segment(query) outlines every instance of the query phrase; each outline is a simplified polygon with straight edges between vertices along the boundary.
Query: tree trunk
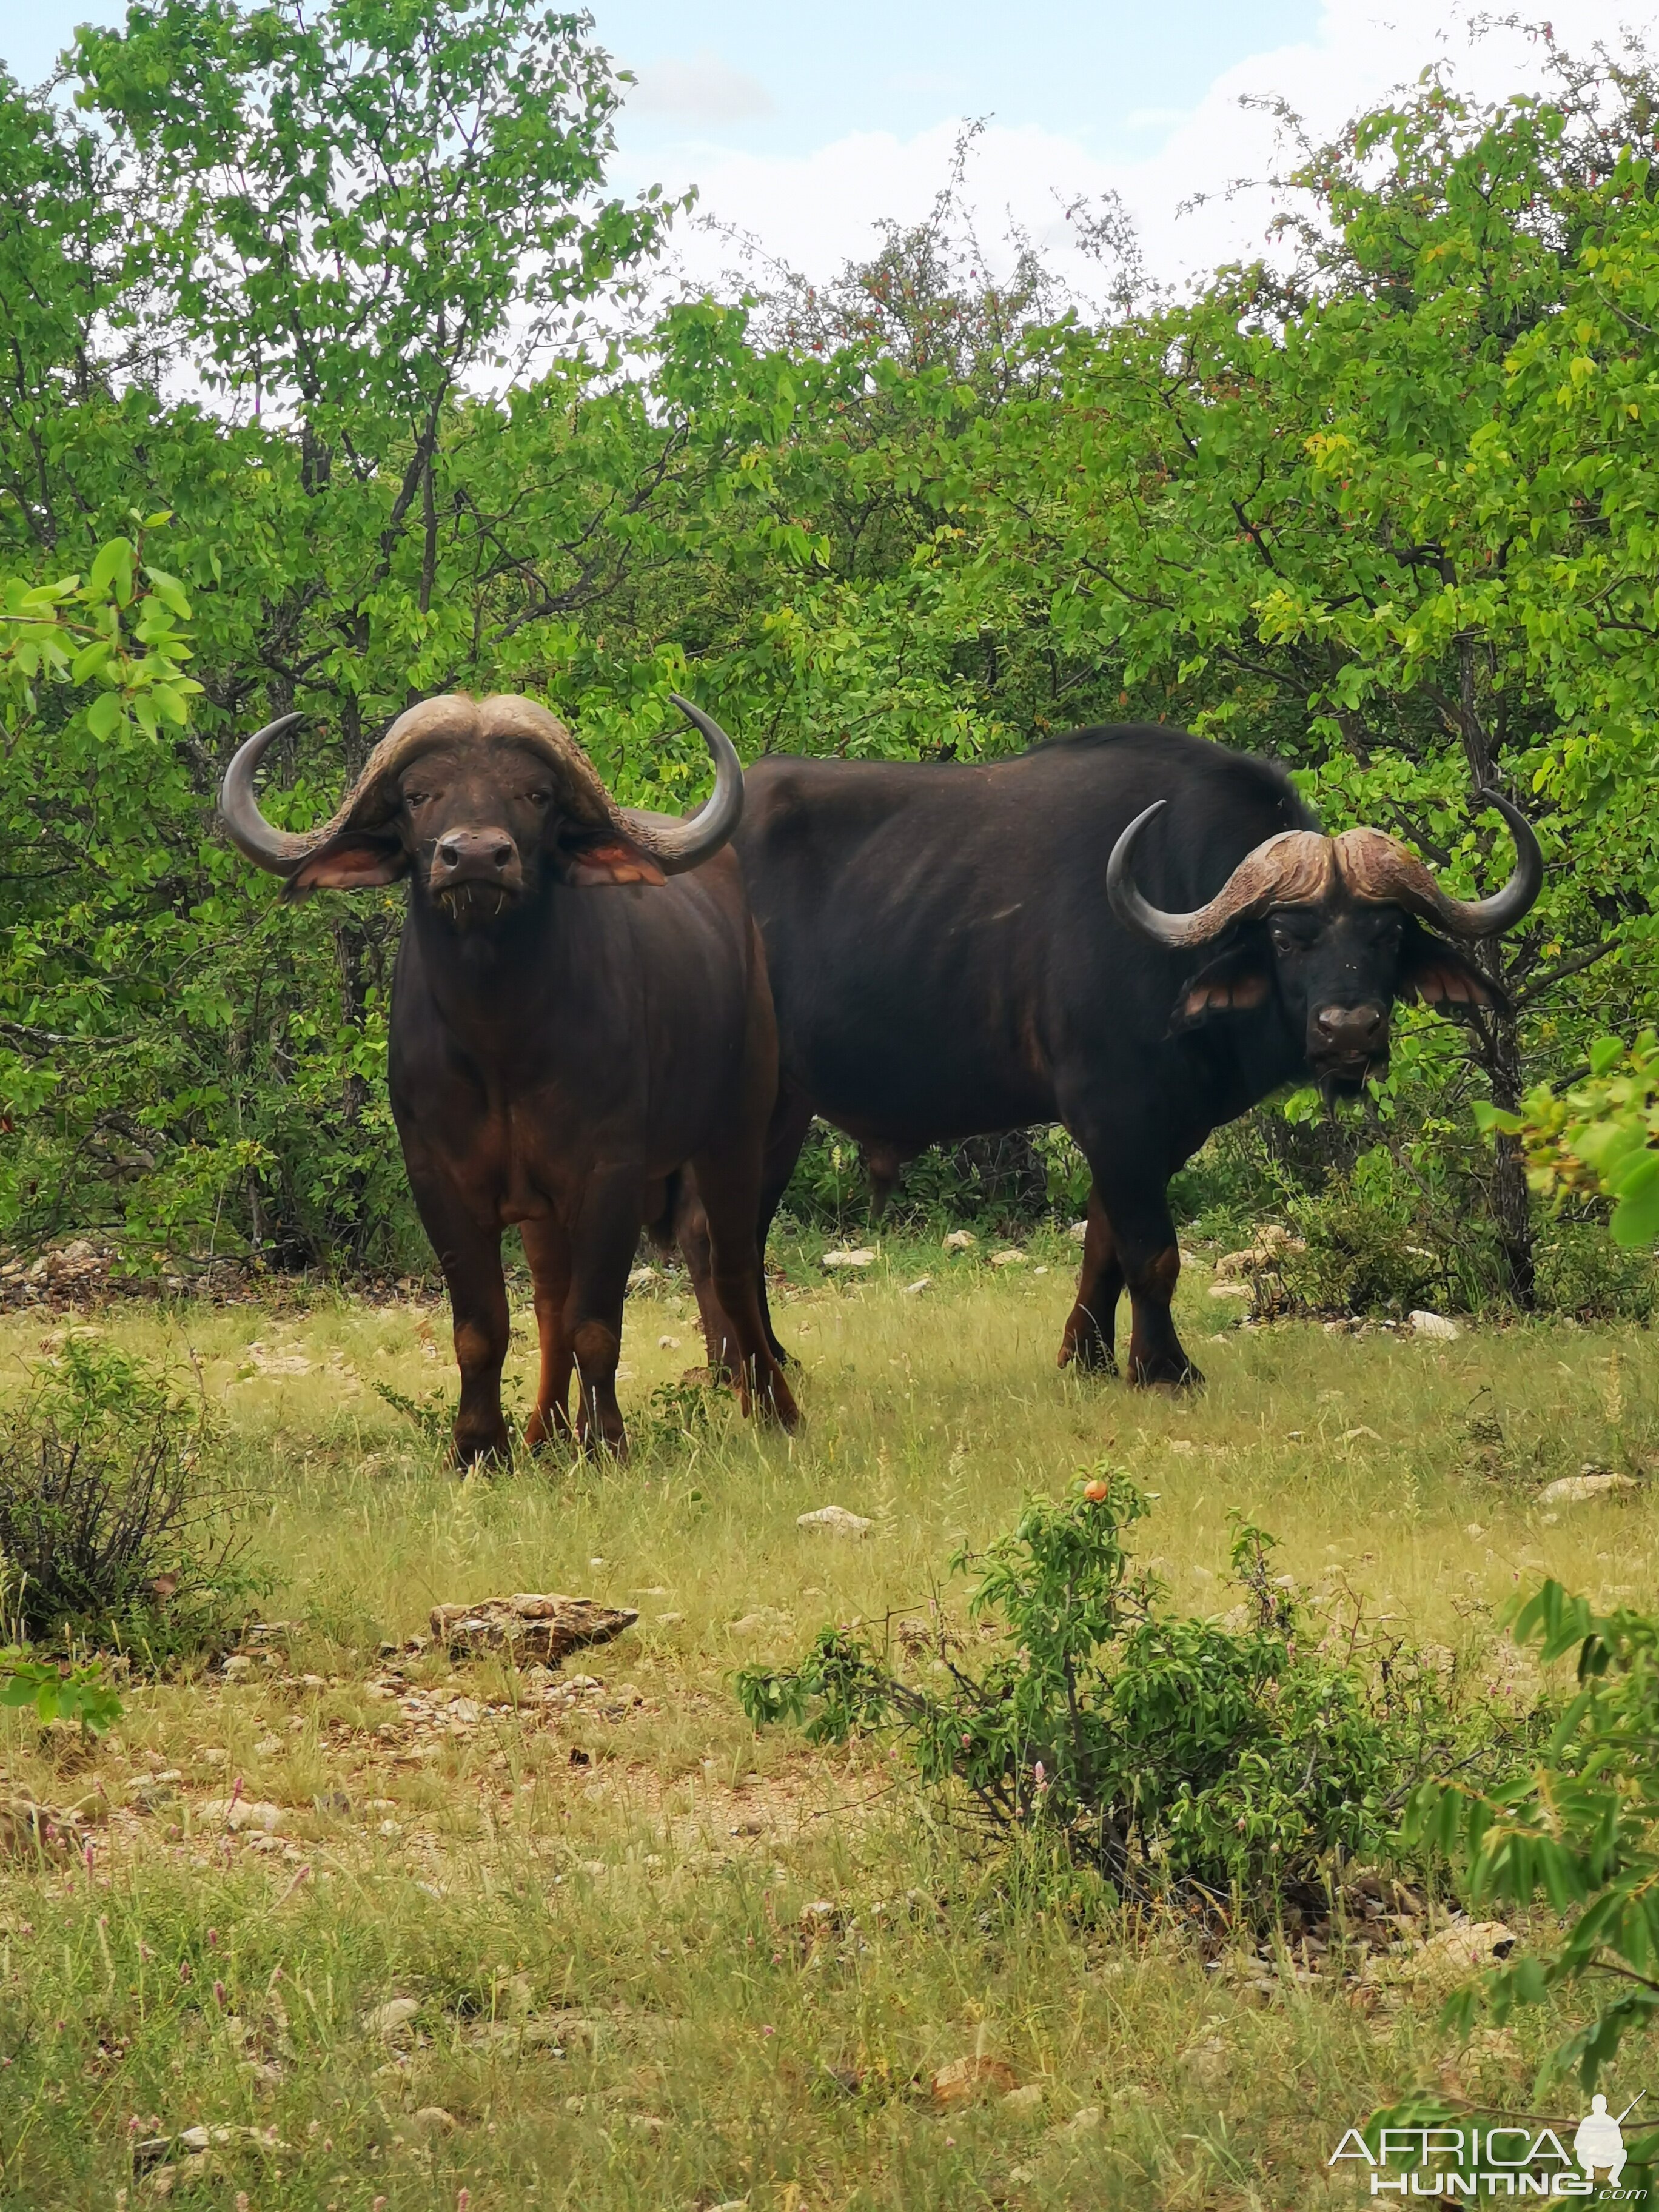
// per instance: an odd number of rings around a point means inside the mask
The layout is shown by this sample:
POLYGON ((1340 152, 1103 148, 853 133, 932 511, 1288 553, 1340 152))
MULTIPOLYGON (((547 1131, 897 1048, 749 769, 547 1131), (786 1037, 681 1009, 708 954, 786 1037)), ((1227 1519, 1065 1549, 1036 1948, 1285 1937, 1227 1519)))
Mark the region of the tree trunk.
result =
MULTIPOLYGON (((1510 1296, 1522 1310, 1530 1310, 1535 1304, 1535 1240, 1529 1192, 1520 1147, 1513 1137, 1498 1135, 1490 1200, 1504 1253, 1510 1296)), ((1476 689, 1476 640, 1467 632, 1458 639, 1460 732, 1477 805, 1481 791, 1497 781, 1496 746, 1479 713, 1476 689)), ((1509 1112, 1518 1108, 1522 1091, 1522 1058, 1518 1022, 1513 1014, 1495 1012, 1478 1030, 1480 1057, 1488 1077, 1494 1104, 1509 1112)), ((1489 939, 1479 947, 1479 961, 1501 990, 1508 986, 1507 965, 1499 943, 1489 939)))
MULTIPOLYGON (((1499 1133, 1496 1138, 1491 1204, 1504 1251, 1511 1297, 1522 1310, 1530 1310, 1535 1304, 1535 1240, 1530 1196, 1521 1147, 1516 1139, 1499 1133)), ((1488 1049, 1483 1054, 1495 1105, 1511 1112, 1518 1107, 1522 1092, 1519 1025, 1512 1016, 1500 1014, 1492 1018, 1488 1049)))

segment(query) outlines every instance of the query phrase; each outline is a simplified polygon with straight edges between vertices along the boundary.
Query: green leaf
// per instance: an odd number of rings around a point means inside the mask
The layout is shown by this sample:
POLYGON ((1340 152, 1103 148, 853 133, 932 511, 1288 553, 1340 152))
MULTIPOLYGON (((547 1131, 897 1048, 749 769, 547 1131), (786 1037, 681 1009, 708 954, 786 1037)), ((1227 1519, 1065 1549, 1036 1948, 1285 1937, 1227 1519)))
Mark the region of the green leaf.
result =
POLYGON ((94 601, 112 594, 118 605, 125 605, 131 599, 136 555, 131 541, 119 536, 103 544, 94 559, 87 586, 87 596, 94 601))
POLYGON ((87 714, 88 726, 93 736, 100 740, 107 740, 120 727, 125 717, 125 709, 119 693, 111 690, 102 693, 90 703, 87 714))
POLYGON ((191 608, 182 585, 173 576, 152 566, 146 566, 143 572, 153 591, 172 613, 186 621, 191 618, 191 608))

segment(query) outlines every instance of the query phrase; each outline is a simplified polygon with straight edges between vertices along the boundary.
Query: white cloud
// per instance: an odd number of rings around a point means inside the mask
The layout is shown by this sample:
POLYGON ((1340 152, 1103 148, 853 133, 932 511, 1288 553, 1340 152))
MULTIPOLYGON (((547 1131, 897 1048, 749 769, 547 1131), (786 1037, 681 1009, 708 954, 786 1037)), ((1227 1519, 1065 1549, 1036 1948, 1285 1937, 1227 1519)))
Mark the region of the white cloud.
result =
POLYGON ((704 46, 690 58, 665 56, 635 69, 636 84, 628 98, 628 107, 641 113, 678 118, 707 126, 717 126, 766 117, 775 112, 775 102, 761 82, 727 63, 713 50, 704 46))
MULTIPOLYGON (((1385 18, 1374 0, 1328 0, 1312 38, 1253 56, 1220 74, 1193 109, 1169 118, 1168 135, 1143 155, 1106 158, 1060 133, 990 124, 977 140, 966 185, 988 245, 1013 220, 1048 248, 1054 264, 1086 299, 1098 289, 1098 271, 1079 252, 1060 210, 1076 197, 1119 192, 1139 227, 1149 272, 1167 280, 1260 251, 1270 210, 1265 192, 1229 187, 1287 166, 1290 153, 1275 116, 1240 102, 1261 94, 1283 97, 1320 139, 1431 64, 1443 63, 1464 88, 1486 97, 1540 84, 1542 46, 1516 30, 1495 29, 1471 46, 1468 26, 1474 10, 1433 0, 1394 0, 1385 18), (1181 204, 1202 196, 1206 204, 1180 216, 1181 204)), ((881 217, 912 222, 924 216, 947 176, 959 124, 952 118, 903 141, 886 132, 854 132, 807 153, 771 156, 704 147, 684 177, 664 176, 665 185, 698 184, 701 215, 756 236, 768 251, 811 276, 822 276, 871 250, 881 217)), ((1655 26, 1655 7, 1617 0, 1560 0, 1553 16, 1557 40, 1573 52, 1655 26)), ((732 257, 720 237, 683 232, 679 249, 689 274, 714 282, 732 257)), ((1148 129, 1167 119, 1154 110, 1133 119, 1148 129)))

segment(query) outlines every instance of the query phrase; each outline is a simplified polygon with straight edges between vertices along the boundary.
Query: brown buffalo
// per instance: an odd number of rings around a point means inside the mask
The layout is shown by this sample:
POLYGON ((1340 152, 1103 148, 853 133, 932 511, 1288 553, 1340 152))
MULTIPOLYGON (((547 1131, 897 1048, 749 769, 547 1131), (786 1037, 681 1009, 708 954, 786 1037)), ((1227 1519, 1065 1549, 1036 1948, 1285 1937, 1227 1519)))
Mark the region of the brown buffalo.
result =
POLYGON ((227 832, 249 860, 286 878, 286 896, 411 880, 392 993, 389 1072, 392 1103, 417 1207, 448 1281, 462 1389, 453 1443, 462 1462, 507 1449, 499 1384, 510 1332, 501 1253, 502 1231, 517 1224, 533 1277, 542 1371, 526 1443, 568 1431, 572 1364, 580 1379, 576 1435, 622 1453, 627 1443, 615 1389, 626 1284, 643 1224, 666 1233, 679 1170, 693 1163, 713 1241, 713 1291, 728 1320, 738 1396, 793 1425, 797 1412, 764 1334, 757 1228, 762 1145, 775 1091, 775 1036, 763 952, 728 841, 743 810, 743 775, 731 743, 713 720, 677 696, 716 762, 714 796, 690 822, 620 809, 561 721, 520 696, 428 700, 398 717, 332 820, 302 836, 276 830, 258 812, 252 779, 264 750, 297 716, 275 721, 243 743, 225 776, 220 804, 227 832))

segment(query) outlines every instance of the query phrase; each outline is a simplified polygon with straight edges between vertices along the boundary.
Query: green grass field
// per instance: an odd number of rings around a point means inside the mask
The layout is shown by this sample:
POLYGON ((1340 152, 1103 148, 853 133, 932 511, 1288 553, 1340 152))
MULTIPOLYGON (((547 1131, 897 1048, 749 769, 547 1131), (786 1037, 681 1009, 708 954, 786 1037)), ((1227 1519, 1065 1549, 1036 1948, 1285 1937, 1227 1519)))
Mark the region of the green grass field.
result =
MULTIPOLYGON (((781 1308, 807 1422, 793 1441, 746 1428, 724 1408, 684 1434, 651 1396, 701 1357, 690 1301, 668 1286, 630 1300, 622 1392, 637 1450, 630 1464, 543 1463, 460 1481, 373 1386, 450 1394, 447 1312, 428 1304, 110 1308, 0 1319, 0 1388, 10 1395, 73 1327, 199 1372, 247 1502, 264 1618, 293 1623, 272 1663, 131 1688, 125 1719, 100 1745, 0 1715, 9 1793, 84 1813, 91 1853, 0 1860, 0 2204, 24 2212, 209 2206, 244 2212, 495 2212, 501 2207, 710 2208, 1222 2207, 1289 2212, 1360 2202, 1364 2178, 1325 2164, 1345 2128, 1415 2085, 1441 2082, 1523 2107, 1548 2022, 1457 2042, 1437 2024, 1442 1985, 1242 1978, 1172 1933, 1068 1911, 1062 1883, 986 1849, 873 1747, 829 1756, 743 1721, 730 1682, 740 1663, 793 1654, 821 1624, 964 1598, 948 1557, 1009 1527, 1023 1497, 1109 1457, 1158 1496, 1138 1545, 1192 1611, 1224 1608, 1229 1512, 1237 1508, 1280 1536, 1279 1565, 1340 1618, 1353 1601, 1497 1678, 1493 1608, 1547 1571, 1595 1595, 1648 1600, 1658 1521, 1650 1495, 1540 1511, 1540 1486, 1589 1463, 1646 1478, 1659 1445, 1659 1359, 1642 1332, 1555 1324, 1469 1329, 1449 1345, 1288 1323, 1241 1331, 1200 1264, 1183 1279, 1177 1317, 1210 1382, 1200 1395, 1146 1394, 1055 1371, 1073 1249, 1038 1237, 1018 1267, 906 1244, 854 1280, 802 1283, 781 1308), (388 1688, 377 1646, 422 1630, 433 1604, 526 1589, 579 1592, 640 1608, 639 1627, 564 1668, 603 1686, 549 1705, 495 1662, 455 1668, 428 1652, 388 1688), (975 2055, 1002 2060, 1027 2095, 942 2106, 927 2087, 935 2069, 975 2055), (834 1502, 872 1519, 861 1542, 799 1530, 798 1514, 834 1502), (273 1833, 209 1814, 240 1794, 281 1810, 273 1833)), ((516 1308, 512 1375, 528 1381, 534 1333, 516 1308)), ((1637 2048, 1607 2089, 1641 2086, 1637 2048)))

